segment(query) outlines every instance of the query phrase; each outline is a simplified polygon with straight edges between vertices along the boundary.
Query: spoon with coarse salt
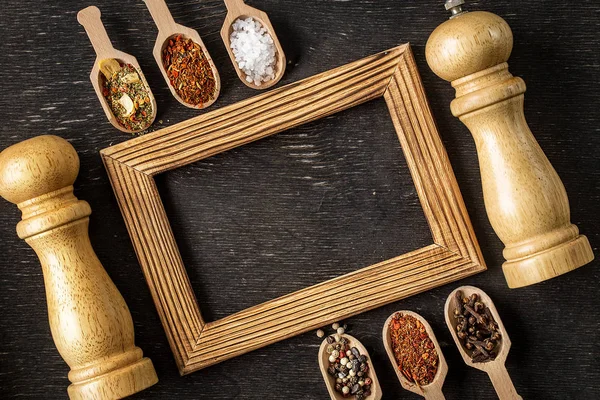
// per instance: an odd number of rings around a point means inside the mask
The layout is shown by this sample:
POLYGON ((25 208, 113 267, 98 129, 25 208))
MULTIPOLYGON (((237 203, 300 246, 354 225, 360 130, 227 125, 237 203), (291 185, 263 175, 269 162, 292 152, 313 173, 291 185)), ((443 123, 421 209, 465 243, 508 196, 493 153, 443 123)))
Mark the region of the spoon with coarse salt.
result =
MULTIPOLYGON (((328 352, 328 347, 337 345, 340 342, 329 343, 327 337, 322 343, 319 349, 318 358, 320 368, 330 396, 332 400, 344 400, 350 395, 355 394, 350 392, 345 396, 335 390, 336 378, 328 373, 328 367, 332 354, 328 352)), ((370 388, 370 394, 363 399, 366 400, 380 400, 382 397, 382 390, 373 366, 372 360, 366 348, 355 338, 347 334, 340 335, 340 341, 343 337, 347 342, 348 349, 356 348, 361 355, 368 357, 366 362, 369 367, 367 374, 372 381, 370 388)), ((344 356, 340 354, 335 359, 341 360, 344 356)), ((357 389, 364 387, 364 381, 362 386, 357 383, 357 389)))
POLYGON ((389 316, 384 324, 382 334, 384 346, 398 378, 403 388, 424 397, 426 400, 444 400, 445 398, 442 392, 442 388, 448 371, 448 367, 440 346, 431 327, 423 317, 416 313, 404 310, 396 312, 389 316), (418 383, 409 381, 402 372, 398 366, 395 356, 392 342, 391 327, 392 321, 396 315, 405 315, 412 316, 423 325, 428 336, 431 341, 438 356, 438 367, 435 375, 431 383, 424 385, 419 385, 418 383))
POLYGON ((493 385, 500 400, 522 400, 522 397, 518 394, 506 369, 505 362, 511 346, 511 342, 497 311, 490 297, 484 291, 472 286, 462 286, 453 291, 448 297, 445 306, 445 317, 447 325, 451 332, 455 342, 464 361, 467 365, 485 372, 489 375, 493 385), (458 321, 454 317, 455 310, 461 311, 457 306, 460 297, 469 297, 473 294, 476 294, 484 306, 488 308, 491 315, 497 324, 498 330, 501 336, 498 346, 493 350, 497 352, 494 359, 483 362, 474 362, 471 356, 472 352, 466 349, 459 339, 457 332, 458 321))
POLYGON ((220 77, 216 67, 201 38, 197 31, 176 23, 173 18, 164 0, 144 0, 159 31, 153 51, 154 57, 173 96, 182 104, 190 108, 203 109, 213 104, 219 96, 221 86, 220 77), (201 103, 195 104, 189 103, 181 97, 172 83, 164 63, 164 52, 171 40, 179 36, 185 39, 189 39, 196 44, 197 44, 204 55, 212 73, 212 78, 207 76, 207 80, 214 79, 214 89, 209 95, 210 99, 201 103))
MULTIPOLYGON (((221 36, 237 74, 241 81, 249 87, 255 89, 266 89, 278 83, 284 74, 286 65, 286 58, 282 48, 271 23, 266 13, 262 11, 245 4, 243 0, 225 0, 225 2, 228 12, 221 30, 221 36), (234 33, 234 23, 239 20, 243 21, 249 18, 252 18, 252 20, 259 23, 265 30, 265 34, 271 37, 275 50, 275 65, 267 67, 272 69, 273 78, 258 84, 244 70, 248 71, 250 66, 244 65, 241 67, 237 60, 231 45, 232 41, 232 33, 234 33)), ((251 66, 260 73, 264 66, 263 65, 251 66)), ((248 61, 240 60, 243 63, 248 61)))
MULTIPOLYGON (((156 113, 156 102, 148 84, 135 57, 131 55, 118 50, 114 49, 101 20, 101 12, 96 6, 90 6, 78 12, 77 17, 78 21, 85 29, 88 36, 97 55, 95 62, 90 75, 90 79, 93 87, 100 101, 102 107, 110 123, 116 128, 127 133, 137 133, 149 127, 155 119, 156 113), (120 124, 114 114, 107 100, 103 94, 102 86, 105 79, 110 79, 111 75, 116 72, 121 68, 121 64, 126 65, 128 64, 134 67, 146 90, 152 106, 152 114, 148 124, 141 129, 133 130, 128 129, 120 124)), ((123 96, 121 104, 129 114, 133 111, 134 104, 129 97, 123 96)))

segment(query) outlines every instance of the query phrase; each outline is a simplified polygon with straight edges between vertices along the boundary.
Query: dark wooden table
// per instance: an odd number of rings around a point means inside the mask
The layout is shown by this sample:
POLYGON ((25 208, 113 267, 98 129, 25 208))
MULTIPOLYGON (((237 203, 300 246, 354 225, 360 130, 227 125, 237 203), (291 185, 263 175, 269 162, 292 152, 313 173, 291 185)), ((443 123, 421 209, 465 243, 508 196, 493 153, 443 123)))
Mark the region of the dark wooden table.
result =
MULTIPOLYGON (((373 102, 161 176, 157 179, 205 319, 213 320, 267 300, 411 250, 430 242, 430 235, 401 152, 382 101, 373 102)), ((129 138, 108 124, 88 79, 95 55, 75 13, 90 3, 71 0, 57 2, 4 0, 0 7, 0 149, 40 134, 56 134, 68 139, 79 152, 82 164, 75 194, 92 204, 91 239, 101 261, 127 301, 135 322, 136 342, 154 362, 161 382, 134 397, 141 399, 326 399, 328 395, 317 365, 318 337, 308 333, 180 378, 97 151, 129 138)), ((405 42, 411 41, 429 99, 490 270, 459 283, 481 286, 494 300, 514 343, 507 364, 519 393, 527 399, 590 399, 600 397, 599 261, 548 282, 517 290, 508 290, 501 271, 503 245, 491 229, 484 209, 475 148, 469 132, 448 111, 454 90, 430 71, 424 59, 424 45, 433 29, 447 18, 441 0, 349 0, 255 0, 248 3, 268 12, 292 64, 280 86, 405 42)), ((588 237, 595 251, 600 243, 598 205, 600 201, 600 55, 600 6, 596 0, 562 1, 472 1, 469 10, 489 10, 506 18, 516 36, 510 71, 527 81, 526 112, 529 125, 568 189, 573 220, 588 237)), ((0 398, 66 398, 68 368, 56 351, 49 330, 41 269, 33 251, 14 234, 20 215, 15 206, 0 201, 0 398)), ((384 353, 380 331, 385 318, 398 308, 420 312, 432 324, 450 367, 444 390, 449 399, 495 399, 495 393, 485 374, 465 366, 443 321, 443 303, 457 282, 349 319, 350 331, 370 349, 386 399, 418 397, 402 390, 384 353)), ((157 32, 142 0, 97 0, 115 47, 138 57, 160 107, 154 130, 199 114, 183 107, 170 95, 151 54, 157 32)), ((212 110, 257 94, 238 81, 219 35, 226 8, 219 0, 168 1, 176 22, 199 30, 220 72, 223 83, 221 96, 212 110)))

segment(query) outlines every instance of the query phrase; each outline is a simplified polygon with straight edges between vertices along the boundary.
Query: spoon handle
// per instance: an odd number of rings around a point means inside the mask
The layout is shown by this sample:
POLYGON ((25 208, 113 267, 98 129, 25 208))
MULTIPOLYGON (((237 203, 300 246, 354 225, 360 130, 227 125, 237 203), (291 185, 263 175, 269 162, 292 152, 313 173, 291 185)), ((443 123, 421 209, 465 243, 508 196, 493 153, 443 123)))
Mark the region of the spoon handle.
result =
POLYGON ((95 6, 90 6, 78 12, 77 17, 78 21, 84 28, 98 57, 102 57, 104 55, 109 55, 114 49, 103 24, 101 20, 101 11, 95 6))
POLYGON ((228 11, 236 15, 240 15, 242 12, 241 10, 246 7, 247 7, 243 0, 224 0, 226 6, 228 11))
POLYGON ((427 400, 445 400, 445 397, 440 386, 436 384, 433 384, 424 391, 424 398, 427 400))
POLYGON ((159 30, 164 32, 171 33, 176 33, 176 24, 164 0, 144 0, 146 5, 149 10, 154 21, 159 30))
POLYGON ((508 373, 504 364, 494 367, 487 372, 489 376, 500 400, 522 400, 522 397, 518 394, 508 373))

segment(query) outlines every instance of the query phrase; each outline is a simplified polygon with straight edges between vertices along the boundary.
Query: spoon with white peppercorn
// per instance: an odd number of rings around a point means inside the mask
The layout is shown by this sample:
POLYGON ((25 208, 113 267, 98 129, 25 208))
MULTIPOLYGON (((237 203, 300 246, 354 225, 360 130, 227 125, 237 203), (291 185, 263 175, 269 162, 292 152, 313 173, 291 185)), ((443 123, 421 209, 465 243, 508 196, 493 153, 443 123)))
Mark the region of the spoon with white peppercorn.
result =
POLYGON ((365 347, 355 338, 346 334, 328 336, 321 344, 318 356, 320 368, 329 393, 332 400, 340 400, 351 398, 358 400, 378 400, 382 398, 382 391, 369 355, 365 347))

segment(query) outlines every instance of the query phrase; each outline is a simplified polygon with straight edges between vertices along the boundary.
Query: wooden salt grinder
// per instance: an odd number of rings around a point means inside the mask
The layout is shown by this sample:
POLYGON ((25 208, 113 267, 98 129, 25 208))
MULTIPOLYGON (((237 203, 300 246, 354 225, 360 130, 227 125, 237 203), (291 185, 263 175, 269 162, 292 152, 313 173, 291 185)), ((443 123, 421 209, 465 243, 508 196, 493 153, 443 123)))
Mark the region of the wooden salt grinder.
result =
POLYGON ((79 160, 75 149, 64 139, 54 136, 39 136, 11 146, 0 153, 0 195, 18 206, 22 213, 22 220, 17 226, 17 234, 36 251, 41 263, 45 282, 50 328, 58 351, 70 367, 68 395, 72 399, 89 399, 106 400, 123 398, 155 384, 158 380, 151 360, 142 356, 142 350, 134 345, 133 323, 126 303, 100 263, 91 246, 88 234, 90 207, 88 203, 77 199, 73 193, 73 185, 79 170, 79 160))
POLYGON ((526 86, 523 80, 509 73, 507 61, 512 50, 513 40, 511 29, 503 19, 489 12, 466 12, 461 9, 464 0, 446 0, 446 8, 452 12, 452 17, 433 31, 426 46, 426 58, 431 69, 440 77, 451 82, 456 91, 456 98, 451 105, 452 113, 468 127, 474 137, 479 159, 486 210, 493 228, 505 245, 503 271, 509 287, 514 288, 534 284, 568 272, 588 263, 594 258, 589 242, 570 221, 570 211, 566 192, 560 179, 533 136, 524 117, 523 105, 526 86))

